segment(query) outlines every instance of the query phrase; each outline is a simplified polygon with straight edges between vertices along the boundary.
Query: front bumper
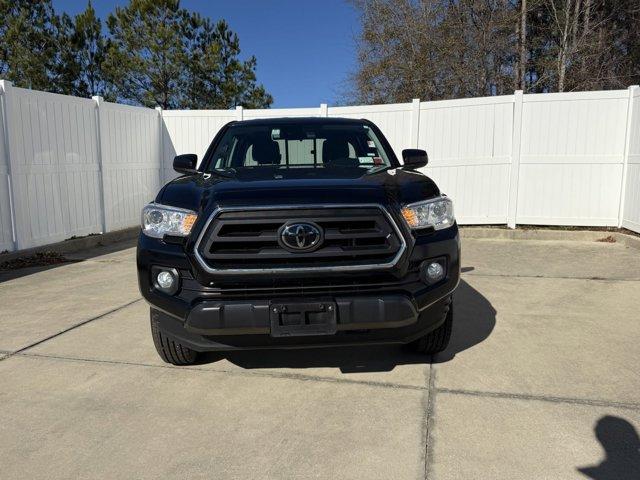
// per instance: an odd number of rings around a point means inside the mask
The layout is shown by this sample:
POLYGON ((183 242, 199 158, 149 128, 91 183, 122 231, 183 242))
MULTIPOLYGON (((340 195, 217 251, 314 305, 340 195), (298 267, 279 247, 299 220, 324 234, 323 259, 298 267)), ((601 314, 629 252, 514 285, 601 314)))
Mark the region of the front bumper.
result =
POLYGON ((269 277, 246 278, 235 283, 211 286, 204 283, 197 265, 181 245, 173 245, 141 235, 138 247, 138 272, 140 291, 152 308, 152 317, 166 335, 198 351, 261 348, 291 348, 308 346, 337 345, 369 343, 407 343, 425 334, 441 325, 448 310, 451 295, 459 282, 460 260, 460 248, 457 225, 449 229, 414 239, 410 255, 396 271, 389 273, 375 272, 315 278, 306 273, 297 280, 269 277), (336 333, 331 335, 317 335, 306 337, 276 338, 271 335, 270 304, 288 302, 332 302, 336 307, 336 333), (156 290, 151 281, 151 266, 176 268, 181 274, 181 289, 176 295, 170 296, 156 290), (420 280, 417 268, 421 262, 431 258, 446 258, 447 277, 435 285, 427 285, 420 280))
MULTIPOLYGON (((271 306, 278 302, 264 300, 228 301, 207 301, 198 303, 189 313, 184 324, 185 330, 204 335, 270 334, 272 327, 271 306)), ((348 330, 390 328, 406 326, 415 322, 419 313, 415 304, 408 297, 401 295, 386 295, 377 297, 371 296, 354 296, 350 297, 338 296, 327 300, 336 306, 336 330, 348 330)), ((317 299, 321 304, 323 299, 317 299)), ((310 300, 317 300, 314 296, 310 300)))
MULTIPOLYGON (((330 335, 298 336, 294 337, 271 337, 268 328, 260 327, 247 330, 238 330, 235 324, 233 328, 206 332, 200 332, 188 323, 183 324, 167 314, 151 308, 151 320, 156 322, 164 335, 196 351, 216 351, 270 349, 290 349, 312 347, 323 347, 371 344, 406 344, 439 327, 444 321, 450 305, 451 297, 445 297, 429 307, 419 314, 416 312, 401 319, 391 311, 386 315, 373 318, 360 317, 360 321, 339 324, 337 333, 330 335)), ((392 307, 397 299, 390 298, 377 300, 392 307)), ((249 318, 257 319, 252 316, 242 316, 244 323, 249 318)), ((207 321, 207 330, 212 325, 207 321)), ((338 318, 344 319, 338 311, 338 318)), ((356 320, 355 316, 346 318, 356 320)))

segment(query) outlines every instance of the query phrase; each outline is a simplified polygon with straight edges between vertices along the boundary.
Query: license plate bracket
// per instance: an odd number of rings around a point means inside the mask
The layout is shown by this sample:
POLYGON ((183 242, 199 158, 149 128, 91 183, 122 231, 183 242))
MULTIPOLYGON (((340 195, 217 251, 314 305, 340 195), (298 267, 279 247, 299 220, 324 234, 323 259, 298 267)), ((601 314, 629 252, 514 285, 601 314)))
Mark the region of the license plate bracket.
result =
POLYGON ((331 335, 336 333, 337 327, 336 303, 332 301, 316 301, 314 302, 272 302, 269 309, 270 313, 271 333, 271 337, 287 337, 321 335, 331 335))

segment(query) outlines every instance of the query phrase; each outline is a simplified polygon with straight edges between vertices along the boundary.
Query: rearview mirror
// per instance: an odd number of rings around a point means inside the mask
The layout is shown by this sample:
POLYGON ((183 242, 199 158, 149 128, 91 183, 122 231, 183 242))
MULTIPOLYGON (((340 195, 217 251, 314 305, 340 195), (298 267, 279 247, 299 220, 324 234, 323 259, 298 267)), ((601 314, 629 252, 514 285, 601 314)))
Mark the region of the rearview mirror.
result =
POLYGON ((404 168, 414 170, 426 166, 428 163, 428 156, 426 150, 416 149, 403 149, 402 154, 404 164, 403 166, 404 168))
POLYGON ((196 167, 198 158, 196 154, 183 154, 175 157, 173 163, 173 168, 176 172, 186 174, 191 174, 197 172, 196 167))

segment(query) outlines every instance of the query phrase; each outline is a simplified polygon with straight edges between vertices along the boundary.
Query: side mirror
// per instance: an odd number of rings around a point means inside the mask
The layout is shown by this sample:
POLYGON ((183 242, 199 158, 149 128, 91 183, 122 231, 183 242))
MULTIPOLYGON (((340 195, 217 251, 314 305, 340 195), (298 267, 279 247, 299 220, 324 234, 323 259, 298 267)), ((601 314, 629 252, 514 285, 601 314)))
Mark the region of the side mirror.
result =
POLYGON ((183 154, 175 157, 173 163, 173 168, 176 172, 186 174, 191 174, 197 172, 196 167, 198 158, 196 154, 183 154))
POLYGON ((426 150, 414 149, 405 149, 402 151, 402 155, 404 163, 404 168, 414 170, 426 166, 428 163, 428 156, 426 150))

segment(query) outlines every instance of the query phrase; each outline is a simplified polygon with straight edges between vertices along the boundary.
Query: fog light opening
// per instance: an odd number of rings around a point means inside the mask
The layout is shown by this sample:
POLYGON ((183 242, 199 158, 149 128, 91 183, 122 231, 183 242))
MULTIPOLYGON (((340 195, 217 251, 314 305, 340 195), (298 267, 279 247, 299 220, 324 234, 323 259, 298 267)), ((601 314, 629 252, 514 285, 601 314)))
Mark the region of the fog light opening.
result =
POLYGON ((444 269, 440 263, 434 262, 427 265, 427 278, 432 281, 436 281, 441 280, 444 276, 444 269))
POLYGON ((446 274, 445 263, 444 259, 440 259, 438 260, 429 260, 422 263, 421 270, 421 276, 424 283, 430 284, 434 284, 440 281, 445 278, 446 274))
POLYGON ((170 269, 159 267, 154 267, 153 270, 152 275, 154 287, 161 292, 171 295, 175 294, 178 290, 179 286, 179 279, 178 272, 174 269, 170 269))
POLYGON ((175 281, 173 276, 171 272, 167 271, 160 271, 157 276, 157 283, 161 289, 170 290, 173 286, 175 281))

